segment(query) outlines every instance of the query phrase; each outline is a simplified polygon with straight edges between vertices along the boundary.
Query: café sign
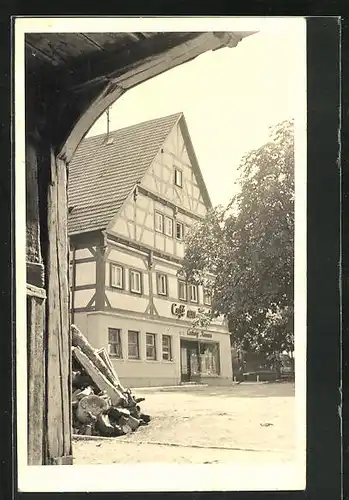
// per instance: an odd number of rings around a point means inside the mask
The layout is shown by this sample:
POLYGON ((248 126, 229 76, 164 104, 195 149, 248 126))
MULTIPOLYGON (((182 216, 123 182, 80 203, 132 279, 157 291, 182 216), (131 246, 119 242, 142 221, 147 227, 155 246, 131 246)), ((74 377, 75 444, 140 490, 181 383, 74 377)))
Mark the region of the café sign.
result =
MULTIPOLYGON (((194 310, 187 309, 185 305, 181 304, 173 303, 171 306, 171 313, 179 319, 185 317, 189 319, 193 319, 197 317, 197 312, 194 310)), ((212 338, 212 334, 210 333, 204 332, 200 332, 190 331, 190 330, 185 333, 189 336, 205 338, 212 338)))
POLYGON ((192 310, 188 310, 184 304, 180 304, 174 303, 171 306, 171 314, 180 318, 186 317, 190 319, 194 319, 196 316, 196 311, 192 310))

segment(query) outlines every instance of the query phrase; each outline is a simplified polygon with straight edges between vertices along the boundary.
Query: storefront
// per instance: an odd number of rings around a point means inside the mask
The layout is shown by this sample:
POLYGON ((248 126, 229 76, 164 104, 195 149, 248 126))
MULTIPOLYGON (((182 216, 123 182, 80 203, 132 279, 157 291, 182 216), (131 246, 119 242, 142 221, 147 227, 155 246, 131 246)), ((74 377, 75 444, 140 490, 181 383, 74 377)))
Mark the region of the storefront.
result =
POLYGON ((120 314, 109 312, 96 312, 76 314, 76 324, 87 333, 89 340, 95 348, 103 347, 108 349, 112 362, 123 384, 130 387, 159 386, 170 386, 186 383, 200 382, 211 385, 228 385, 232 383, 232 368, 230 350, 230 338, 229 333, 221 327, 212 325, 209 330, 194 334, 190 332, 189 325, 180 320, 171 320, 143 318, 137 317, 131 314, 120 314))
MULTIPOLYGON (((211 377, 220 377, 220 369, 219 342, 206 342, 198 337, 197 340, 180 339, 181 382, 199 382, 202 378, 211 377)), ((207 337, 213 334, 206 333, 207 337)))

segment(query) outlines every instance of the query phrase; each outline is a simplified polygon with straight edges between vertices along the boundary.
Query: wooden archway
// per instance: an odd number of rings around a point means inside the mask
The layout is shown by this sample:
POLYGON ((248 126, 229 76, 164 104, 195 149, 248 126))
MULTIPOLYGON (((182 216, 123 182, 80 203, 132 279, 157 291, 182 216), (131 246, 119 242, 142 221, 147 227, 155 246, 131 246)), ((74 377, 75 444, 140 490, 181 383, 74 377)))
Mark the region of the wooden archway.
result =
POLYGON ((29 414, 28 437, 28 464, 72 464, 70 369, 69 295, 68 272, 67 189, 70 162, 80 142, 99 116, 126 91, 151 78, 188 61, 209 50, 236 46, 240 40, 251 33, 183 33, 63 34, 28 34, 26 38, 27 69, 26 104, 27 238, 28 369, 28 402, 29 414))

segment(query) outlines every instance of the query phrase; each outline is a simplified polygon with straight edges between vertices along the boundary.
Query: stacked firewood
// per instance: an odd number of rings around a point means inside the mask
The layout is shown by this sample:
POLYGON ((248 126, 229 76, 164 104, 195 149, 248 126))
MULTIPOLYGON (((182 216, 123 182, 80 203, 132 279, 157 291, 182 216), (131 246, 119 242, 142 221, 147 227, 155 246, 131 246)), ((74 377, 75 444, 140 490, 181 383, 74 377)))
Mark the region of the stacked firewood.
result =
POLYGON ((73 433, 78 434, 106 436, 110 437, 128 434, 134 431, 141 425, 147 425, 150 420, 150 416, 141 412, 140 404, 145 398, 135 398, 130 389, 123 387, 117 375, 107 352, 104 348, 98 350, 94 349, 83 334, 75 325, 71 325, 72 341, 72 399, 73 433))

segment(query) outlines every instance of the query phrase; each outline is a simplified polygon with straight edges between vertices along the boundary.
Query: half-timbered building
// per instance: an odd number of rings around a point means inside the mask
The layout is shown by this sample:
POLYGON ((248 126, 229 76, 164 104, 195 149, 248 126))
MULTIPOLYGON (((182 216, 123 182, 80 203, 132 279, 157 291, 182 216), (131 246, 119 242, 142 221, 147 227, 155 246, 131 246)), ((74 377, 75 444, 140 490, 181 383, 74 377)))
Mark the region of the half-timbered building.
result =
POLYGON ((201 219, 211 207, 211 201, 198 164, 183 113, 179 113, 82 140, 70 165, 68 198, 71 277, 71 320, 81 329, 96 348, 107 347, 121 381, 131 387, 151 385, 173 385, 181 382, 198 380, 214 384, 231 383, 232 377, 229 332, 223 319, 214 320, 208 329, 197 333, 190 328, 199 308, 210 309, 210 298, 202 287, 179 279, 178 274, 184 254, 185 234, 195 222, 201 219))

